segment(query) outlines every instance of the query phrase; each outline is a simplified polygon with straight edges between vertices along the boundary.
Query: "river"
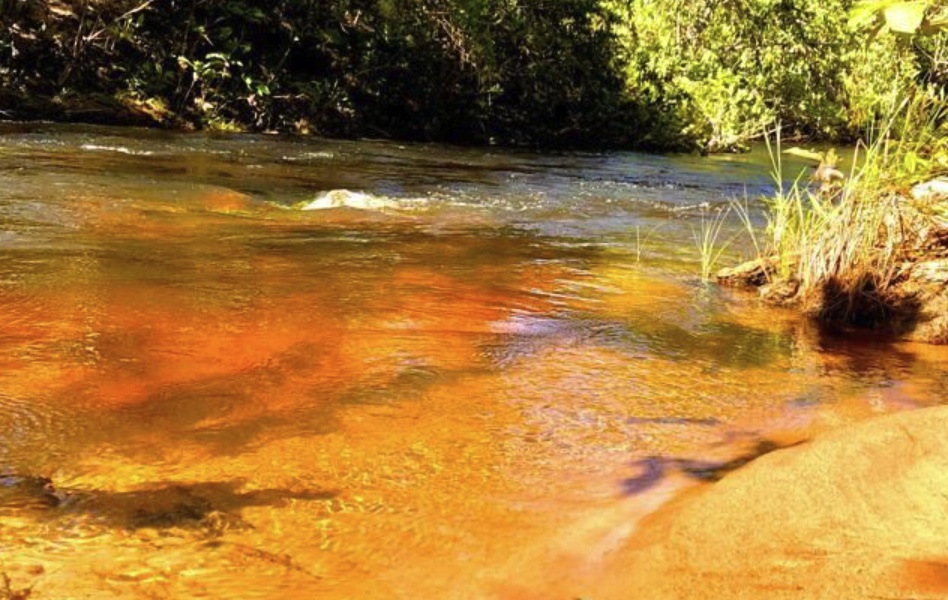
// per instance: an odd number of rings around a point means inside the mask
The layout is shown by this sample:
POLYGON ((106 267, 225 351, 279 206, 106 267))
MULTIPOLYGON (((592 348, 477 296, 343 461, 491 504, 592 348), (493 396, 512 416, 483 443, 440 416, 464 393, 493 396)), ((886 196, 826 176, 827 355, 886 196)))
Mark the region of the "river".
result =
MULTIPOLYGON (((944 349, 824 331, 789 311, 762 306, 750 295, 702 282, 695 237, 732 198, 746 198, 760 225, 758 197, 770 188, 767 155, 661 157, 630 153, 537 153, 370 141, 356 142, 243 135, 222 136, 43 124, 2 124, 0 134, 0 567, 15 589, 33 588, 30 598, 459 599, 620 598, 621 592, 596 589, 612 549, 635 541, 638 522, 689 486, 708 485, 749 451, 774 447, 805 432, 882 413, 940 404, 948 377, 944 349), (305 211, 298 208, 328 190, 366 193, 378 205, 305 211)), ((750 254, 751 243, 731 217, 718 239, 734 241, 721 256, 721 267, 750 254)))

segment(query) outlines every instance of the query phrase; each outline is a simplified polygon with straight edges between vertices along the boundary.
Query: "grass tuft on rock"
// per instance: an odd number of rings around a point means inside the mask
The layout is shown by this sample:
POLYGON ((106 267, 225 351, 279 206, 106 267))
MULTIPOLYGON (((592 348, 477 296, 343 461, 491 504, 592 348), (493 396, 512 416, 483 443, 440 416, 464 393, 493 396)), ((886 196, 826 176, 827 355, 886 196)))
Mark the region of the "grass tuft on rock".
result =
MULTIPOLYGON (((804 311, 827 321, 871 325, 916 319, 907 313, 924 312, 918 288, 907 293, 906 282, 913 278, 919 264, 929 265, 948 251, 948 183, 938 178, 948 172, 948 153, 945 142, 946 104, 938 98, 920 95, 894 103, 872 131, 870 141, 858 143, 849 171, 837 177, 826 176, 827 166, 821 163, 814 177, 799 176, 786 186, 779 141, 771 150, 776 188, 774 195, 765 199, 767 222, 763 244, 754 237, 759 256, 754 264, 719 273, 719 280, 726 282, 741 281, 761 286, 762 295, 775 303, 799 305, 804 311)), ((948 291, 927 290, 929 296, 948 291)), ((748 219, 744 224, 754 233, 748 219)))

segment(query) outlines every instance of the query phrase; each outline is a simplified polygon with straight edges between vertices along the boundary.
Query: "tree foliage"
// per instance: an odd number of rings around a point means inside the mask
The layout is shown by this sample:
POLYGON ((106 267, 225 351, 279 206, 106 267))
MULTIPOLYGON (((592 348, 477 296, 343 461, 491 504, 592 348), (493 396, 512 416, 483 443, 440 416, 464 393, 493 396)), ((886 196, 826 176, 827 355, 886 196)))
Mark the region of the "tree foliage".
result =
POLYGON ((852 0, 377 0, 273 0, 265 4, 248 0, 0 0, 0 110, 22 117, 35 116, 114 121, 117 115, 169 124, 212 128, 295 131, 487 143, 725 149, 742 145, 776 119, 799 135, 827 138, 851 136, 872 121, 876 105, 896 87, 941 87, 945 78, 942 36, 904 40, 894 36, 869 36, 882 19, 899 19, 894 28, 933 27, 940 15, 933 0, 864 0, 861 21, 851 19, 852 0), (916 4, 925 6, 919 22, 916 4))
POLYGON ((524 143, 578 143, 592 135, 601 140, 618 142, 616 123, 626 118, 621 77, 613 63, 618 50, 606 13, 595 0, 279 0, 262 5, 251 0, 67 0, 57 5, 37 0, 2 0, 2 20, 8 26, 2 63, 14 88, 50 97, 97 92, 144 102, 200 126, 243 125, 258 129, 311 129, 328 133, 478 141, 499 140, 524 143))
POLYGON ((882 38, 868 45, 866 32, 850 27, 851 0, 698 0, 683 3, 670 0, 629 0, 611 3, 625 25, 621 33, 627 53, 627 79, 630 91, 657 107, 655 112, 662 117, 659 137, 679 137, 685 142, 712 149, 727 149, 759 135, 767 125, 779 120, 793 134, 823 138, 848 137, 867 125, 893 86, 904 87, 919 73, 918 61, 892 40, 882 38))

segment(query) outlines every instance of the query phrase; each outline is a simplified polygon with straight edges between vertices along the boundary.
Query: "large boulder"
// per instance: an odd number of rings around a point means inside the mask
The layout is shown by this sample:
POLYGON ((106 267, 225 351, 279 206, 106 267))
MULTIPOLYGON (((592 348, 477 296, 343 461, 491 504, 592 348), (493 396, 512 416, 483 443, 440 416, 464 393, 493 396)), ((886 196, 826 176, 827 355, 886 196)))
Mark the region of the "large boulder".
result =
POLYGON ((743 598, 785 599, 948 598, 948 407, 939 407, 880 417, 824 435, 806 444, 770 453, 694 495, 652 516, 632 543, 613 556, 614 575, 594 598, 721 600, 743 598))

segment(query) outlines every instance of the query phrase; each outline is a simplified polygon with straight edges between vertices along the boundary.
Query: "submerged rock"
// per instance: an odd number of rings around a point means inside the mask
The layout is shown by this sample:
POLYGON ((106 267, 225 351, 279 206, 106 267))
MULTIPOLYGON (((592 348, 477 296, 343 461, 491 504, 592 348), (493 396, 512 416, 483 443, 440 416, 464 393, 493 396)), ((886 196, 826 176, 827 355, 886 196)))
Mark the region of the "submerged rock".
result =
POLYGON ((12 507, 22 508, 26 507, 51 508, 59 505, 60 499, 51 479, 39 476, 0 472, 0 509, 12 507))
POLYGON ((613 555, 616 575, 606 582, 607 591, 595 597, 650 599, 726 599, 749 598, 789 599, 948 598, 948 553, 944 550, 948 532, 948 435, 948 406, 879 417, 826 434, 806 444, 772 452, 653 516, 630 545, 613 555))
POLYGON ((732 287, 754 288, 758 290, 761 298, 769 304, 780 306, 792 306, 798 302, 800 287, 796 280, 777 277, 778 263, 778 258, 772 257, 765 259, 757 259, 743 263, 735 267, 722 269, 716 273, 716 281, 721 285, 732 287))
POLYGON ((31 597, 33 591, 31 587, 21 588, 14 588, 10 577, 4 572, 0 572, 0 600, 26 600, 31 597))
POLYGON ((372 211, 398 209, 402 207, 402 203, 393 199, 341 189, 324 192, 318 195, 313 201, 303 204, 300 209, 306 211, 346 208, 372 211))

